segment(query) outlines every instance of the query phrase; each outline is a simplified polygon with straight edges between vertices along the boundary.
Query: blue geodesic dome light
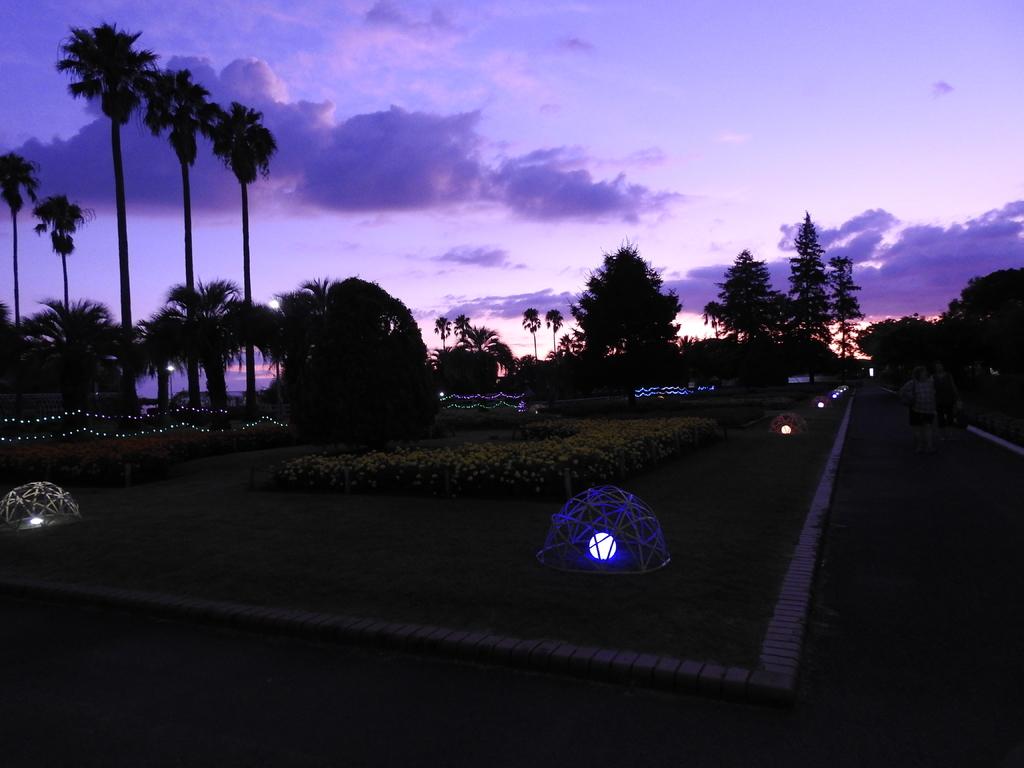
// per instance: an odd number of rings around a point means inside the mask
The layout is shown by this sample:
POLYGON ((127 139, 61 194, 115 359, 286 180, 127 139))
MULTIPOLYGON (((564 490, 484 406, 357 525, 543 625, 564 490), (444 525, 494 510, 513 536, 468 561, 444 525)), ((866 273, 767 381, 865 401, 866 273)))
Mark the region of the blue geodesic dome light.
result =
POLYGON ((671 560, 658 520, 648 506, 636 496, 615 486, 607 485, 588 489, 568 500, 559 513, 554 514, 543 548, 536 555, 542 564, 559 570, 616 573, 641 573, 658 569, 668 564, 671 560))

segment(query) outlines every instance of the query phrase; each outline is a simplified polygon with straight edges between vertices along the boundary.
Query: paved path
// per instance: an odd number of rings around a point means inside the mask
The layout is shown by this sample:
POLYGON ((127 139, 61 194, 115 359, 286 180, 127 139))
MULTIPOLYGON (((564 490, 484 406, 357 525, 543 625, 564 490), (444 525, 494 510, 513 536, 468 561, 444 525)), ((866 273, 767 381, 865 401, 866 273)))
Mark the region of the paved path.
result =
POLYGON ((826 545, 799 702, 793 710, 775 711, 494 669, 236 633, 95 610, 0 599, 0 740, 3 766, 219 765, 588 766, 1018 766, 1008 753, 1024 747, 1024 571, 1020 555, 1024 541, 1024 460, 974 437, 944 444, 936 456, 916 456, 896 398, 867 389, 856 401, 826 545))

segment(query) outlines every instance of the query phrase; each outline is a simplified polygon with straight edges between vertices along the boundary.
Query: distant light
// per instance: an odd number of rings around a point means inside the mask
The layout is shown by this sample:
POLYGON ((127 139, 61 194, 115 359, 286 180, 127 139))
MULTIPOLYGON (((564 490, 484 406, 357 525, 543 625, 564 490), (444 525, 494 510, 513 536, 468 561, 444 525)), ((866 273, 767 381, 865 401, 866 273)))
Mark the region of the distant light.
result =
POLYGON ((790 425, 786 424, 781 427, 780 432, 784 435, 788 435, 792 433, 792 428, 790 425))
POLYGON ((445 393, 443 391, 439 392, 439 394, 440 399, 445 397, 445 393))
POLYGON ((176 370, 174 365, 169 364, 166 366, 166 370, 168 373, 172 373, 176 370))
POLYGON ((29 519, 29 524, 34 526, 38 526, 42 525, 44 521, 43 518, 37 516, 29 519))
POLYGON ((588 549, 592 558, 599 560, 608 560, 614 556, 617 546, 613 536, 606 532, 598 532, 589 540, 588 549))
POLYGON ((279 310, 281 305, 279 300, 276 297, 268 302, 268 306, 273 310, 279 310))
POLYGON ((818 401, 815 405, 819 408, 823 408, 825 407, 825 403, 822 401, 818 401))
POLYGON ((875 369, 873 367, 869 367, 869 377, 874 377, 875 373, 874 372, 875 369))

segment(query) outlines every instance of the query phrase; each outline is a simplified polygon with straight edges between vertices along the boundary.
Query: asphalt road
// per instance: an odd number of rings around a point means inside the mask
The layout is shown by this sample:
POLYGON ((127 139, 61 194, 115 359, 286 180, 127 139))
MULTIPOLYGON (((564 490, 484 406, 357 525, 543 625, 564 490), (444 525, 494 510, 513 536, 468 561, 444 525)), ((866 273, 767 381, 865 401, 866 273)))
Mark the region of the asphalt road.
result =
POLYGON ((275 638, 164 621, 104 610, 0 599, 0 766, 715 766, 1024 766, 1024 567, 1024 459, 963 433, 932 456, 913 455, 903 410, 892 396, 871 388, 857 397, 836 491, 798 702, 792 710, 764 709, 505 670, 275 638))

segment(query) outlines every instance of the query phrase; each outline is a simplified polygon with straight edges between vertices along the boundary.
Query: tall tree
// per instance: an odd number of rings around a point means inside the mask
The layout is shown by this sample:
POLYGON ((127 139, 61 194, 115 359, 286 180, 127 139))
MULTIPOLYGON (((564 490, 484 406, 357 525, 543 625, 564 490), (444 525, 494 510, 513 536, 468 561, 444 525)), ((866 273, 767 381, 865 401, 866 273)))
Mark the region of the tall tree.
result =
MULTIPOLYGON (((213 131, 214 151, 234 174, 241 187, 243 252, 243 300, 247 315, 251 315, 252 299, 249 237, 248 186, 256 181, 259 175, 265 177, 269 175, 269 162, 277 148, 273 135, 262 123, 262 113, 233 101, 229 112, 220 112, 213 131)), ((248 328, 245 333, 246 391, 246 418, 254 418, 256 414, 255 359, 253 340, 248 328)))
POLYGON ((864 317, 856 293, 860 288, 853 280, 853 264, 850 258, 842 256, 834 256, 829 261, 828 281, 832 319, 835 324, 840 356, 841 376, 845 382, 847 374, 847 360, 852 354, 855 347, 856 321, 864 317))
POLYGON ((744 344, 756 339, 770 337, 775 330, 780 294, 771 288, 769 271, 765 262, 756 260, 748 250, 743 250, 725 273, 723 282, 716 284, 719 288, 718 301, 708 303, 704 309, 705 322, 711 322, 717 336, 723 336, 744 344))
POLYGON ((26 320, 25 331, 29 358, 57 372, 64 408, 68 412, 87 408, 89 395, 98 376, 118 347, 118 335, 109 311, 104 305, 86 300, 74 302, 67 307, 56 299, 43 302, 46 309, 26 320))
POLYGON ((545 327, 552 329, 553 339, 553 355, 557 356, 557 351, 558 347, 557 340, 557 334, 563 324, 564 318, 561 312, 557 309, 549 309, 545 315, 545 327))
POLYGON ((38 186, 38 180, 36 176, 38 165, 14 153, 8 153, 0 156, 0 194, 11 210, 13 245, 13 282, 14 304, 14 324, 16 328, 20 326, 20 296, 19 283, 17 215, 24 203, 22 192, 34 203, 37 199, 36 193, 38 186))
POLYGON ((831 314, 827 290, 828 280, 822 258, 825 252, 818 240, 817 231, 807 212, 795 240, 796 256, 789 260, 791 266, 789 300, 790 313, 789 334, 797 348, 797 354, 807 366, 810 383, 814 383, 815 362, 821 350, 826 349, 830 341, 829 324, 831 314))
POLYGON ((169 382, 176 363, 184 356, 186 325, 177 314, 165 307, 159 310, 148 319, 140 322, 139 332, 147 373, 157 376, 157 398, 159 411, 166 413, 169 408, 169 382))
POLYGON ((470 318, 464 314, 459 314, 455 319, 454 324, 454 328, 458 338, 458 343, 465 344, 470 327, 470 318))
MULTIPOLYGON (((209 92, 202 86, 193 82, 191 71, 185 70, 161 72, 155 77, 147 97, 145 122, 155 136, 168 130, 168 139, 177 157, 181 169, 184 221, 185 287, 191 289, 195 288, 193 256, 190 180, 190 168, 194 165, 197 154, 197 138, 200 134, 210 139, 219 108, 208 100, 209 92)), ((188 385, 189 407, 200 408, 199 369, 198 360, 190 359, 186 361, 188 385)))
POLYGON ((452 330, 452 323, 446 316, 440 316, 435 319, 434 332, 439 335, 442 343, 442 351, 447 351, 446 340, 451 334, 452 330))
POLYGON ((35 226, 36 234, 43 234, 49 231, 54 252, 60 256, 62 261, 64 306, 69 308, 69 292, 67 266, 67 259, 74 251, 74 235, 82 224, 94 218, 91 210, 81 208, 78 204, 70 202, 64 194, 45 198, 34 209, 34 214, 40 223, 35 226))
POLYGON ((473 352, 484 354, 494 359, 497 364, 507 372, 511 371, 514 361, 510 348, 502 341, 498 332, 485 326, 471 326, 467 332, 463 346, 473 352))
POLYGON ((182 333, 184 352, 199 360, 205 373, 211 408, 224 410, 227 405, 225 370, 229 362, 236 357, 241 345, 239 330, 242 307, 238 299, 238 288, 233 282, 216 280, 204 285, 200 280, 194 290, 182 284, 172 288, 168 294, 167 305, 162 315, 163 320, 177 323, 182 333))
POLYGON ((537 350, 536 334, 541 326, 541 321, 538 310, 534 308, 527 308, 523 313, 522 327, 532 333, 535 352, 534 359, 536 360, 538 355, 537 350))
POLYGON ((76 78, 69 86, 70 95, 77 98, 99 99, 102 111, 110 119, 117 219, 121 316, 121 349, 120 353, 122 404, 127 413, 134 414, 138 408, 131 348, 134 335, 132 316, 124 176, 120 137, 120 129, 139 107, 144 94, 148 92, 155 70, 156 55, 150 51, 133 47, 142 33, 127 33, 110 24, 103 24, 89 29, 72 27, 70 36, 61 46, 63 57, 57 63, 58 71, 68 73, 76 78))

